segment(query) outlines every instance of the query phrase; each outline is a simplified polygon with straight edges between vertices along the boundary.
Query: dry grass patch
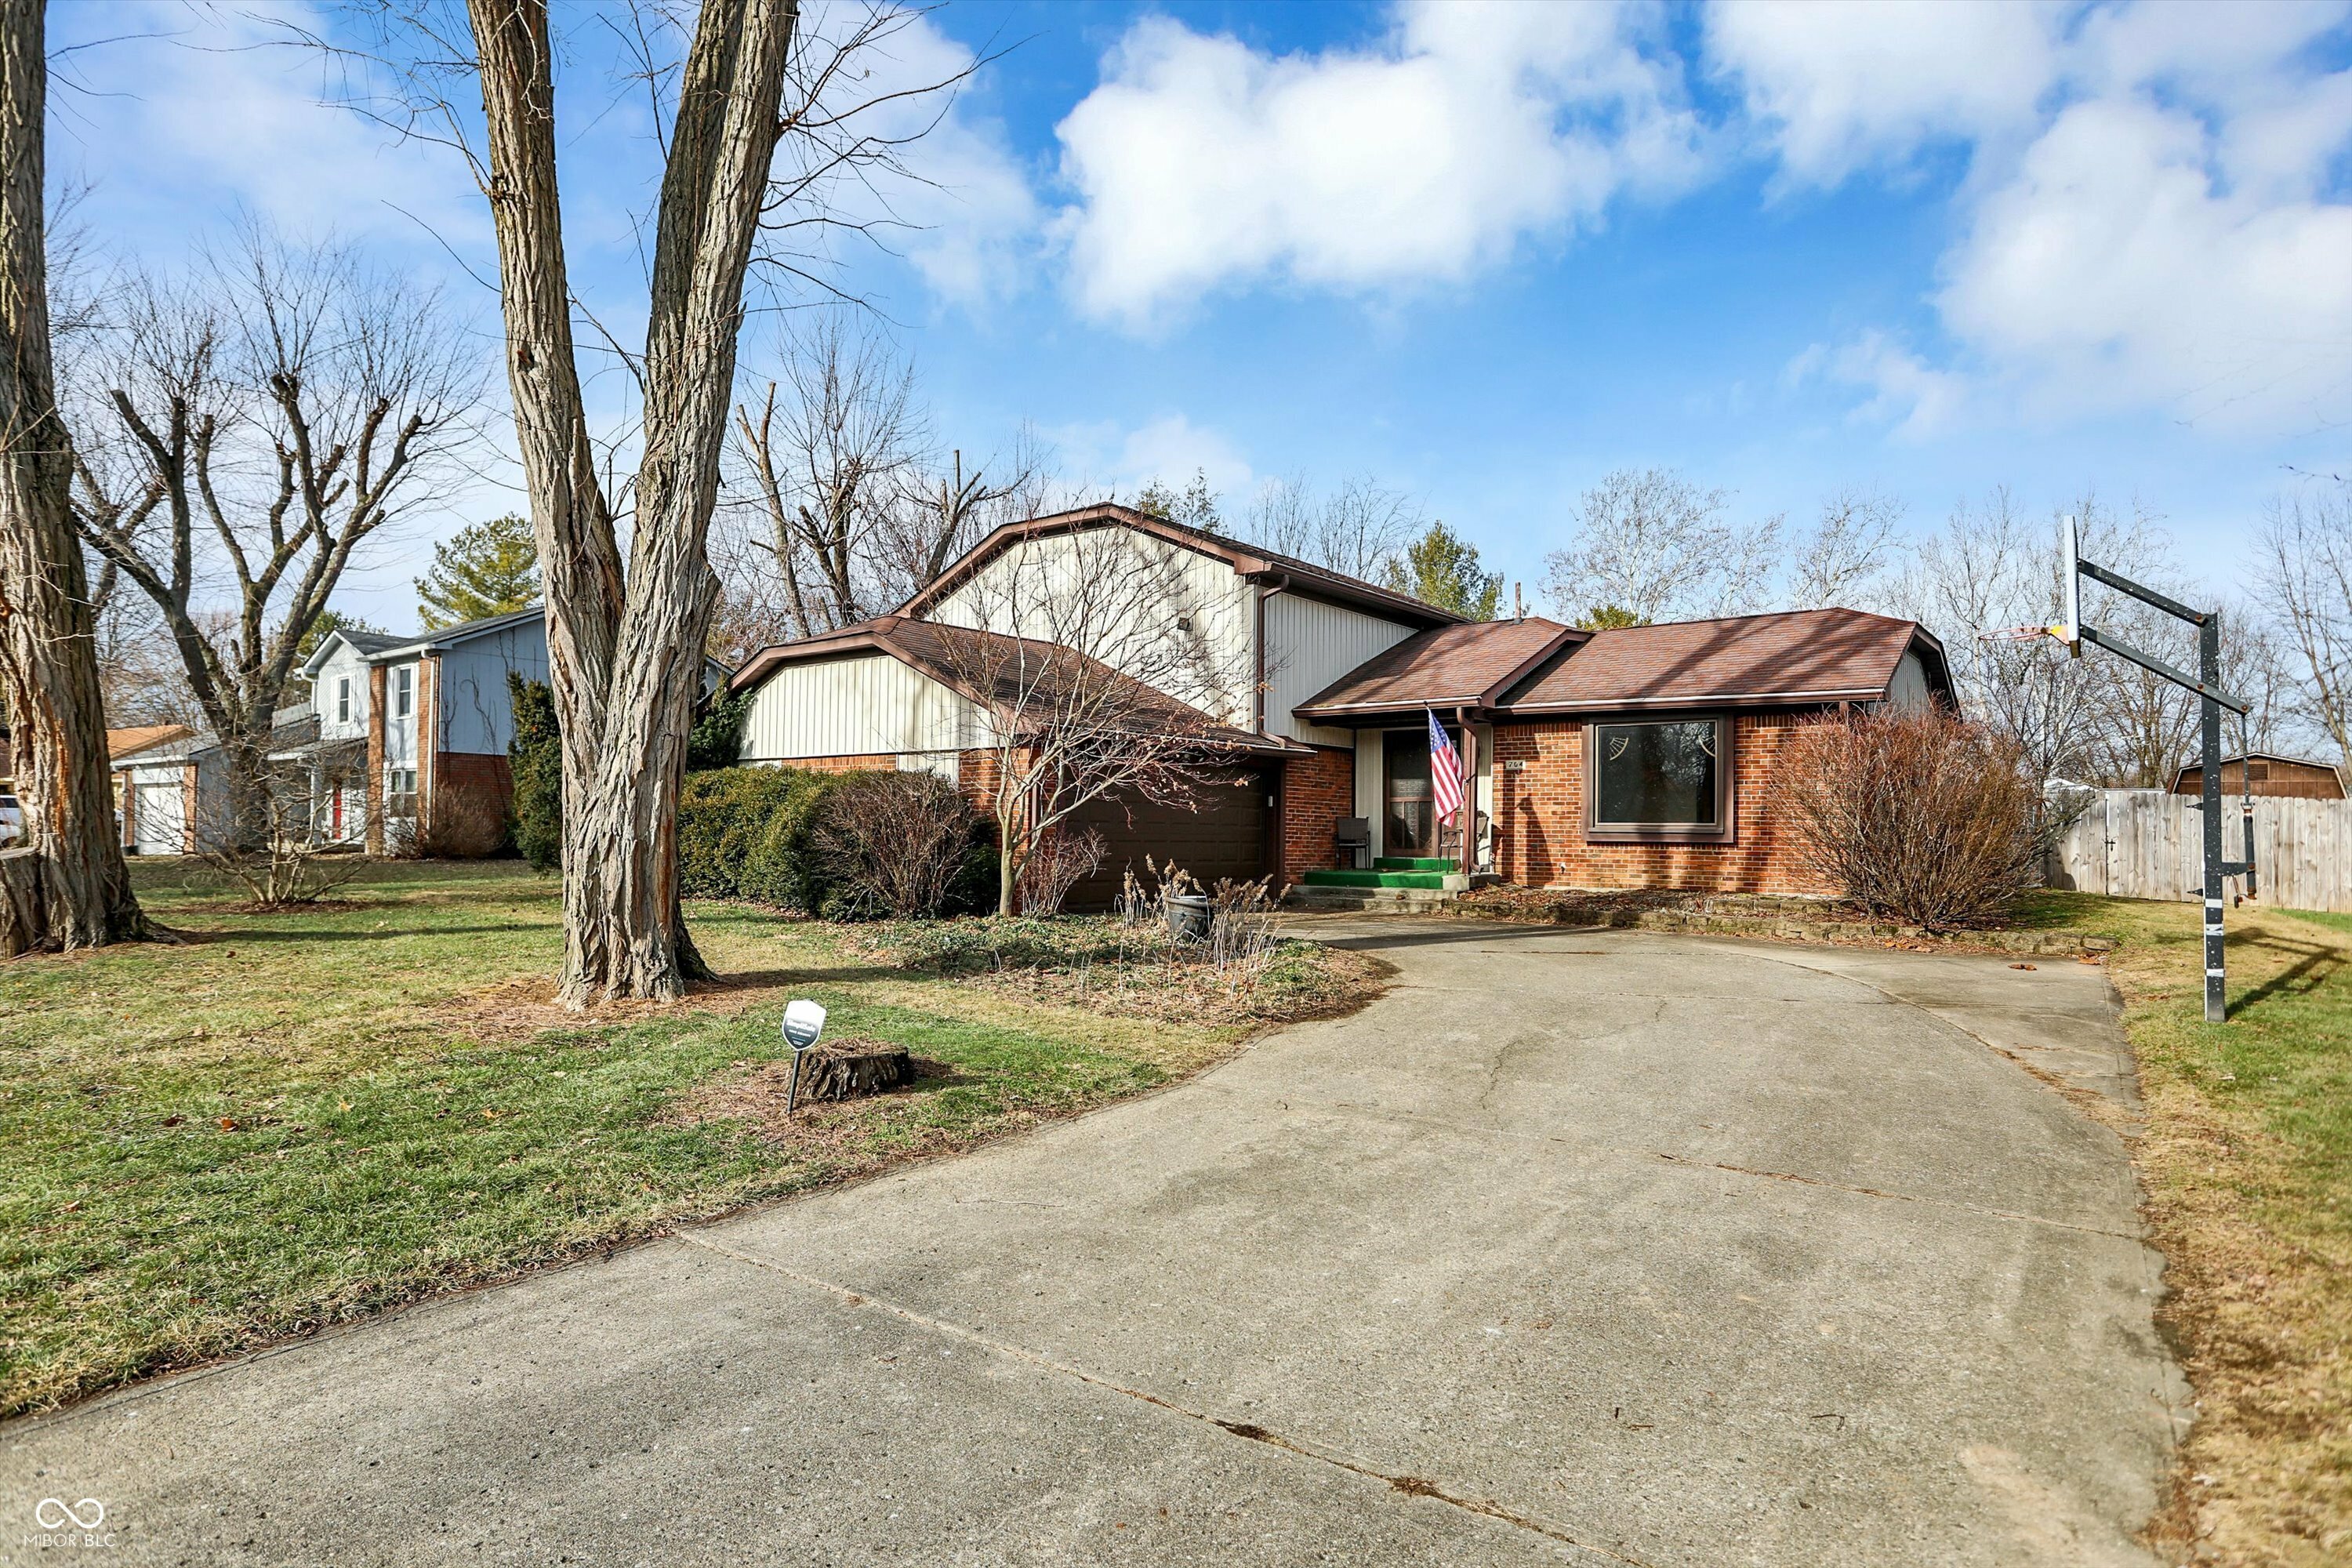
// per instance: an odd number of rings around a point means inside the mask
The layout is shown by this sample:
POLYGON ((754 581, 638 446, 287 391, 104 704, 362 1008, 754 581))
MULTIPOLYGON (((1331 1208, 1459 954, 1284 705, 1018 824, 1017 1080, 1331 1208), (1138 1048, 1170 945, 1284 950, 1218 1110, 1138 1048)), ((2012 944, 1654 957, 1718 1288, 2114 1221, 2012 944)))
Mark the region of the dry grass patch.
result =
POLYGON ((2135 1148, 2155 1240, 2168 1260, 2163 1321, 2189 1376, 2199 1402, 2170 1496, 2149 1534, 2166 1562, 2300 1568, 2352 1562, 2352 919, 2240 909, 2227 917, 2231 1023, 2204 1024, 2198 906, 2071 899, 2075 922, 2120 939, 2109 961, 2140 1069, 2147 1125, 2135 1148))

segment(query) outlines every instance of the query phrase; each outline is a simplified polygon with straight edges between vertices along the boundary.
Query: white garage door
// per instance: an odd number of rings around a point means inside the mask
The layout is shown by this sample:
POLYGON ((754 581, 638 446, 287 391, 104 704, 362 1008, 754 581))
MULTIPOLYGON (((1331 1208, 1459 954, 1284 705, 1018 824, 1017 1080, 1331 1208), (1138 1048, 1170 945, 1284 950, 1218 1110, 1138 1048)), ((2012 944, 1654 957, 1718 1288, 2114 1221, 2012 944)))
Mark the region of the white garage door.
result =
POLYGON ((184 852, 185 814, 183 786, 179 781, 144 783, 138 784, 134 825, 137 851, 142 855, 173 855, 184 852))

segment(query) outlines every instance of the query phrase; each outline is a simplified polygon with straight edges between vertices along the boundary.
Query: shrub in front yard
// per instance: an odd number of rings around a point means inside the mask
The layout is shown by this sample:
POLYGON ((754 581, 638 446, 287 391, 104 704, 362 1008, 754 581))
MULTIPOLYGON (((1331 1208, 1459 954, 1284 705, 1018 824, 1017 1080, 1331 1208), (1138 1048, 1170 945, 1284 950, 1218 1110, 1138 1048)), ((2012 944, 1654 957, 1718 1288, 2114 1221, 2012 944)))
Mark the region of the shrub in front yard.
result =
POLYGON ((904 920, 936 917, 949 902, 971 856, 979 818, 954 784, 930 772, 872 773, 855 776, 831 794, 814 822, 810 847, 832 891, 826 912, 852 918, 883 915, 904 920))
POLYGON ((513 786, 511 837, 516 848, 535 870, 545 872, 560 868, 562 843, 562 748, 551 689, 547 682, 529 680, 510 670, 508 679, 515 728, 508 749, 513 786))
POLYGON ((1789 735, 1780 758, 1779 804, 1808 866, 1870 914, 1936 930, 1990 925, 2002 921, 2020 896, 2039 884, 2041 861, 2054 827, 2039 787, 2015 742, 1939 706, 1861 712, 1810 723, 1789 735))
POLYGON ((855 779, 876 775, 824 773, 785 768, 734 767, 688 773, 681 791, 677 818, 678 866, 681 890, 688 897, 739 899, 814 913, 824 911, 833 879, 812 849, 812 837, 824 803, 855 779))

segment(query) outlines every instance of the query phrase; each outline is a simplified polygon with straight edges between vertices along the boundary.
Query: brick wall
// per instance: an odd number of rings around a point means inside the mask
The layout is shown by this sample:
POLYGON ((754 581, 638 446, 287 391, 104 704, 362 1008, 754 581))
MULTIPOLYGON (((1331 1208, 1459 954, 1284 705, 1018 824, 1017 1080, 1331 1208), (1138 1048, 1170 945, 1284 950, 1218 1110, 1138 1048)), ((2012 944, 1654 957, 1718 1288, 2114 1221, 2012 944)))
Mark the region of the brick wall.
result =
POLYGON ((1317 749, 1313 756, 1285 761, 1279 799, 1277 886, 1297 882, 1306 870, 1332 868, 1336 864, 1334 837, 1339 820, 1357 815, 1354 799, 1355 754, 1352 751, 1317 749))
POLYGON ((1793 847, 1771 811, 1772 774, 1792 718, 1791 714, 1737 714, 1733 724, 1734 836, 1728 842, 1689 844, 1588 842, 1584 828, 1584 733, 1581 722, 1498 724, 1495 731, 1496 868, 1507 881, 1528 885, 1602 889, 1658 888, 1787 894, 1822 894, 1832 889, 1797 864, 1793 847))

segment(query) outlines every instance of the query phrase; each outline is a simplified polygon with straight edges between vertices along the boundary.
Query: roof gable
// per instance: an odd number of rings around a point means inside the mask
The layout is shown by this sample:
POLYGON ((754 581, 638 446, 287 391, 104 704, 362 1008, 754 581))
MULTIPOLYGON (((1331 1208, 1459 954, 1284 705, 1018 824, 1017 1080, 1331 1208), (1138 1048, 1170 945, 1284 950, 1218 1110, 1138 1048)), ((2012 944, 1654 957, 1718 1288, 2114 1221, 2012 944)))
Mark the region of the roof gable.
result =
POLYGON ((1002 525, 982 539, 894 613, 898 617, 923 617, 1003 552, 1027 540, 1105 527, 1124 527, 1224 563, 1246 580, 1282 576, 1291 589, 1359 606, 1417 628, 1460 623, 1464 617, 1408 595, 1260 546, 1177 523, 1115 503, 1098 504, 1002 525))
POLYGON ((1491 706, 1508 689, 1559 649, 1589 638, 1592 635, 1539 616, 1517 620, 1452 625, 1427 629, 1373 657, 1293 710, 1309 721, 1346 713, 1422 707, 1491 706))

